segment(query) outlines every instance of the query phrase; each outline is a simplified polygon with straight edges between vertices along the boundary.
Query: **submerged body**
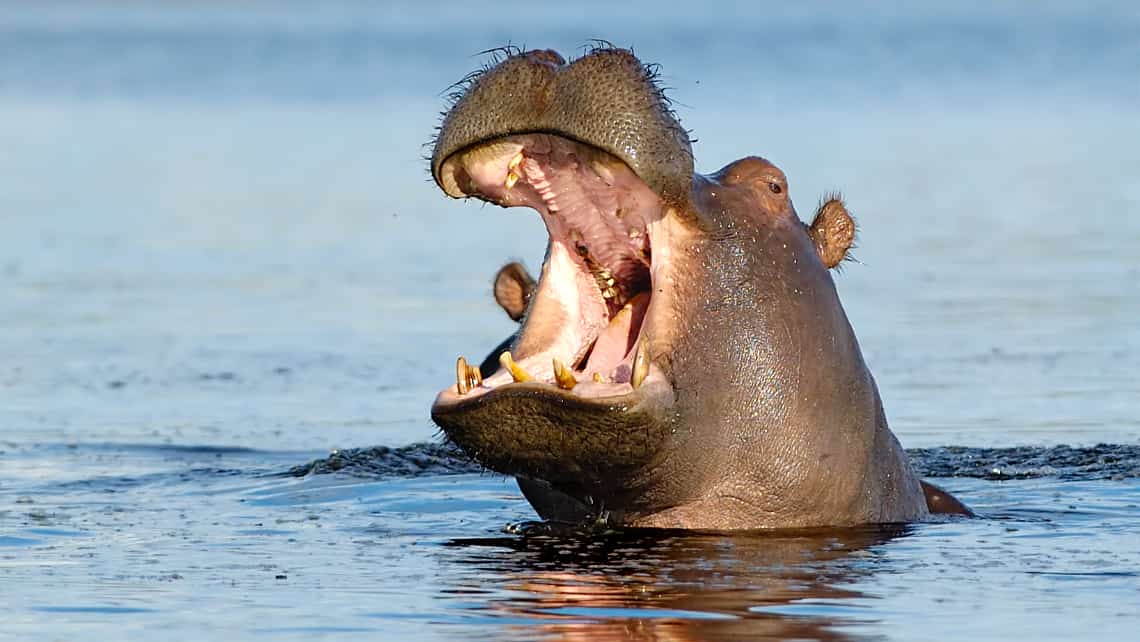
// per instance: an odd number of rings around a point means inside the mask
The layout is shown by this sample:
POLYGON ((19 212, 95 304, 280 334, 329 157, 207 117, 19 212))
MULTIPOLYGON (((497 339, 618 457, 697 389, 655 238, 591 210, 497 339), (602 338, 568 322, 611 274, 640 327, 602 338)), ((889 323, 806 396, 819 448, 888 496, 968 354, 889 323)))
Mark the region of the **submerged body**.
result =
POLYGON ((824 205, 810 230, 796 216, 782 171, 762 158, 745 157, 708 176, 694 174, 689 141, 645 67, 628 51, 603 47, 568 65, 554 51, 519 52, 473 79, 443 122, 432 160, 433 176, 449 195, 536 209, 551 235, 541 276, 525 295, 523 323, 495 373, 459 363, 456 385, 440 392, 431 413, 448 437, 486 467, 519 477, 523 492, 544 518, 592 519, 633 526, 724 529, 785 528, 917 520, 934 510, 967 511, 954 499, 922 485, 888 427, 877 391, 828 273, 851 244, 851 219, 824 205))

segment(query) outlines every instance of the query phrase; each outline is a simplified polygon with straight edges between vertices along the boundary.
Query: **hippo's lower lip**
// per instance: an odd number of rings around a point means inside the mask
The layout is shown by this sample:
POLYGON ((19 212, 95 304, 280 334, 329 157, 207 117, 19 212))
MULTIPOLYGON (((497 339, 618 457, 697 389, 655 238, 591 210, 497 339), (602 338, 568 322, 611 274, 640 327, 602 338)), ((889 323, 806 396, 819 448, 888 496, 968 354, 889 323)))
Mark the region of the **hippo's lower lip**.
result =
POLYGON ((529 132, 488 141, 462 150, 443 161, 440 174, 447 193, 459 197, 477 197, 504 207, 527 206, 541 214, 550 237, 541 275, 516 342, 497 371, 484 378, 461 358, 457 371, 457 383, 440 392, 433 407, 433 416, 495 402, 504 390, 513 389, 555 402, 570 400, 585 403, 637 405, 639 395, 669 388, 653 385, 639 391, 645 381, 665 380, 662 370, 652 363, 657 350, 653 342, 654 293, 665 252, 655 257, 653 248, 666 246, 657 227, 666 212, 662 200, 626 164, 602 150, 552 134, 529 132))

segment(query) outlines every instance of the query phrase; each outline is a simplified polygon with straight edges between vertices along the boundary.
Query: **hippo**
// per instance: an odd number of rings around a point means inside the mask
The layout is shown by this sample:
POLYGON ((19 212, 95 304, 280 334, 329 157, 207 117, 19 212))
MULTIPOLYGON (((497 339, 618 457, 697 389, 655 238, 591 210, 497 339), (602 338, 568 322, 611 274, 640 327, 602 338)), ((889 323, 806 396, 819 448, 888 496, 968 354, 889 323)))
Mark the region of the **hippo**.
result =
POLYGON ((854 223, 840 199, 826 199, 809 227, 799 221, 784 172, 763 157, 744 157, 709 175, 695 174, 690 140, 656 81, 655 72, 627 50, 603 44, 570 63, 553 50, 510 50, 462 83, 434 141, 430 172, 447 196, 537 210, 550 236, 537 282, 519 266, 509 265, 496 276, 495 298, 520 324, 518 332, 479 366, 458 358, 455 383, 437 394, 430 415, 448 439, 487 469, 516 477, 523 494, 543 519, 632 527, 725 530, 828 527, 923 520, 933 513, 971 513, 951 495, 918 479, 888 424, 878 392, 837 294, 829 269, 843 261, 854 237, 854 223))

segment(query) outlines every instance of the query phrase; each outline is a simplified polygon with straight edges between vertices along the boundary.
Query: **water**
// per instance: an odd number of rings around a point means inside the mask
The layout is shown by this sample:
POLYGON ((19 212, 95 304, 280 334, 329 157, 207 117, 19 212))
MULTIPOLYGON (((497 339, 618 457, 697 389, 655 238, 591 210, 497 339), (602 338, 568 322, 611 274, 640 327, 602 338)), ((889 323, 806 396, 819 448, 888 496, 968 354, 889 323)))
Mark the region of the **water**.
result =
POLYGON ((1140 617, 1140 454, 1140 268, 1133 259, 1140 236, 1140 15, 1128 4, 928 7, 855 5, 790 9, 741 3, 713 13, 644 5, 541 9, 527 5, 454 3, 438 9, 348 3, 118 4, 0 3, 0 618, 0 639, 65 639, 538 638, 1135 639, 1140 617), (698 170, 711 171, 743 154, 762 153, 786 170, 802 217, 828 190, 841 189, 861 225, 857 258, 838 278, 840 293, 881 390, 892 427, 924 471, 987 518, 878 529, 757 535, 501 532, 534 516, 510 481, 469 470, 420 446, 300 477, 287 474, 335 449, 416 445, 434 439, 426 409, 460 353, 476 359, 512 330, 489 296, 489 278, 510 257, 537 268, 545 235, 534 214, 448 201, 429 181, 422 156, 448 85, 479 64, 478 51, 509 42, 573 52, 592 37, 605 37, 659 63, 684 124, 695 132, 698 170))

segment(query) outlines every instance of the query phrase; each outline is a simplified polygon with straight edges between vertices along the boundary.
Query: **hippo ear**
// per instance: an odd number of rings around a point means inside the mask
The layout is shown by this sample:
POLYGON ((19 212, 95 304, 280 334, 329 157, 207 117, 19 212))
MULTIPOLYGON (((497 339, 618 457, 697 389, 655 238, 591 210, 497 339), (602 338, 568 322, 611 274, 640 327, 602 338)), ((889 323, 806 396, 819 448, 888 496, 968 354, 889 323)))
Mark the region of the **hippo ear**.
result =
POLYGON ((513 321, 520 321, 524 315, 531 296, 536 286, 536 282, 520 262, 510 262, 502 267, 495 276, 493 288, 495 299, 513 321))
POLYGON ((856 224, 839 195, 828 195, 817 209, 814 219, 808 230, 819 255, 824 264, 829 268, 833 268, 849 257, 848 252, 853 245, 856 233, 856 224))

